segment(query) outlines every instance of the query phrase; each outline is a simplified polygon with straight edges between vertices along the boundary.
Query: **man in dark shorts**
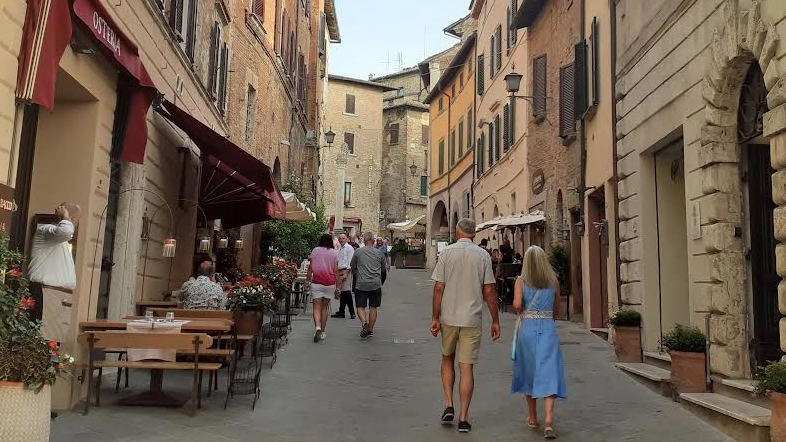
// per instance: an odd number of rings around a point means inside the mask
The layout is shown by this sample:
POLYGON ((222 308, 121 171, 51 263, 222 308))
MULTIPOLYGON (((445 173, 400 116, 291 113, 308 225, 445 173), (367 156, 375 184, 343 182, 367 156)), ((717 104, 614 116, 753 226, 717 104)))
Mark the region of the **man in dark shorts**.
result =
POLYGON ((362 325, 360 337, 364 339, 373 336, 373 332, 378 316, 378 309, 381 304, 381 289, 386 277, 386 257, 374 246, 375 240, 372 233, 366 232, 363 236, 365 246, 356 250, 352 258, 351 265, 355 283, 355 296, 357 315, 362 325))

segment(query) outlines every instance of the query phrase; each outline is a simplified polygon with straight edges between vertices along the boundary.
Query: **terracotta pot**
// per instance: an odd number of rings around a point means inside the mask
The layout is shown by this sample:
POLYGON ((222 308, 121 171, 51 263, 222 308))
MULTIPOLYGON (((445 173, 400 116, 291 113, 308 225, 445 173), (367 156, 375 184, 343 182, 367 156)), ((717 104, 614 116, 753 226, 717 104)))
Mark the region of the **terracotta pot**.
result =
POLYGON ((625 326, 614 326, 614 347, 617 358, 619 362, 642 362, 641 331, 641 327, 625 326))
POLYGON ((669 351, 671 358, 671 384, 677 393, 687 393, 706 392, 706 373, 705 371, 706 357, 704 353, 669 351))
POLYGON ((786 394, 774 392, 767 393, 771 403, 771 412, 770 426, 771 442, 786 442, 786 394))
POLYGON ((47 385, 37 394, 33 390, 25 389, 23 383, 7 382, 0 382, 0 440, 4 441, 25 442, 49 442, 50 426, 51 396, 51 387, 47 385))
POLYGON ((263 316, 263 313, 259 311, 236 311, 234 314, 235 328, 238 335, 256 335, 260 329, 263 316))

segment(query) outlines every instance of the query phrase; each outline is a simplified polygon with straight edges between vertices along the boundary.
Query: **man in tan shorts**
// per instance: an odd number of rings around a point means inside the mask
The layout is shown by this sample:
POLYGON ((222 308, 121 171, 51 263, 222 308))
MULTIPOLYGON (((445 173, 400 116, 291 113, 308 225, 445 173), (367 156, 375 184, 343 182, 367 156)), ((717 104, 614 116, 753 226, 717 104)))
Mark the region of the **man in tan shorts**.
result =
POLYGON ((491 259, 486 251, 472 242, 475 232, 475 222, 465 217, 458 222, 456 230, 458 241, 444 248, 440 254, 432 276, 435 282, 433 294, 433 308, 431 332, 435 337, 442 332, 442 354, 441 375, 446 408, 443 413, 441 420, 444 425, 451 425, 456 414, 452 403, 455 375, 455 361, 458 360, 460 371, 460 409, 458 431, 464 433, 471 431, 471 426, 468 421, 468 413, 474 387, 474 378, 473 367, 478 359, 482 329, 482 310, 484 298, 492 317, 491 334, 494 341, 498 340, 501 336, 496 288, 496 282, 493 274, 491 259))

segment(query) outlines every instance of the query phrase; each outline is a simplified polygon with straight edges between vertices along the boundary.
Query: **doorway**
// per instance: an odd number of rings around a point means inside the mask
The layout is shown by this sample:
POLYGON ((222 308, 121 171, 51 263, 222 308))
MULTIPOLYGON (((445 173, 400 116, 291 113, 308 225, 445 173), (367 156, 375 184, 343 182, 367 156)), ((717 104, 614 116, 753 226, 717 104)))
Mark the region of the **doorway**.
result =
POLYGON ((605 202, 605 189, 601 187, 591 193, 588 199, 587 212, 588 225, 587 225, 589 265, 590 320, 591 327, 600 328, 606 327, 608 322, 608 269, 607 269, 609 254, 608 224, 606 219, 605 202))
POLYGON ((686 206, 683 140, 681 138, 654 154, 658 250, 658 269, 659 273, 658 284, 659 336, 662 338, 664 332, 670 330, 676 324, 690 324, 690 311, 686 206))

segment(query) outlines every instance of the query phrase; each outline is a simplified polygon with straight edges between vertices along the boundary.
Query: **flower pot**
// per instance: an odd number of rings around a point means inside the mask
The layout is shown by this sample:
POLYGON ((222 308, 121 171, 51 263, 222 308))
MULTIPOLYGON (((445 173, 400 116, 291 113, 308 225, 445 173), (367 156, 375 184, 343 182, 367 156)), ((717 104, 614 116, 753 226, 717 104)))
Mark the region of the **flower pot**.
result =
POLYGON ((641 333, 641 328, 633 326, 614 326, 614 347, 617 358, 619 362, 642 362, 641 333))
POLYGON ((51 389, 48 384, 38 393, 32 390, 25 389, 23 383, 7 382, 0 382, 0 440, 4 441, 25 442, 49 442, 50 428, 51 394, 51 389))
POLYGON ((767 395, 770 400, 771 404, 770 432, 771 438, 771 442, 786 442, 786 394, 774 392, 771 392, 767 395))
POLYGON ((689 393, 706 392, 706 357, 704 353, 669 351, 671 358, 671 383, 676 393, 689 393))
POLYGON ((234 314, 235 327, 237 335, 256 335, 260 329, 263 316, 263 313, 259 311, 236 311, 234 314))

